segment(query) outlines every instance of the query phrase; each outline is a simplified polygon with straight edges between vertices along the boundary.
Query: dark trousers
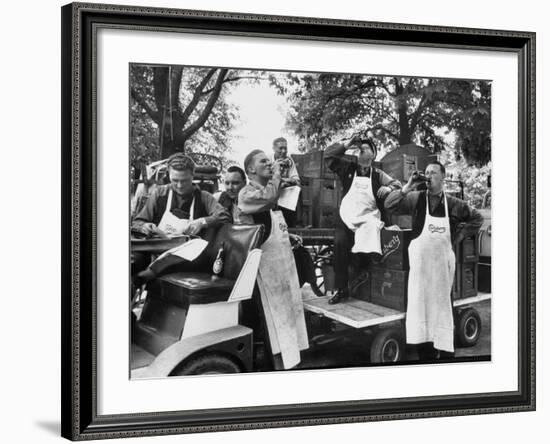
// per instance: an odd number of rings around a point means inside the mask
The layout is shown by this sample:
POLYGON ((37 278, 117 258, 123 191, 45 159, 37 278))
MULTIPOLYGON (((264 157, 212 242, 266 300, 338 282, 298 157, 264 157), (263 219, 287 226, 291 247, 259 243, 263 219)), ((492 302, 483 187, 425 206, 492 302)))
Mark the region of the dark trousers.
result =
POLYGON ((333 263, 335 275, 335 289, 342 289, 346 288, 349 282, 350 268, 357 270, 359 267, 359 256, 350 252, 354 244, 354 234, 344 223, 338 214, 335 228, 334 249, 333 263))
POLYGON ((454 352, 449 352, 438 350, 434 348, 433 343, 430 342, 426 343, 417 344, 415 347, 418 354, 419 361, 426 362, 430 362, 438 360, 452 359, 456 356, 454 352))
POLYGON ((276 209, 281 211, 288 227, 289 228, 295 228, 297 224, 297 215, 296 211, 294 211, 281 207, 277 206, 276 209))

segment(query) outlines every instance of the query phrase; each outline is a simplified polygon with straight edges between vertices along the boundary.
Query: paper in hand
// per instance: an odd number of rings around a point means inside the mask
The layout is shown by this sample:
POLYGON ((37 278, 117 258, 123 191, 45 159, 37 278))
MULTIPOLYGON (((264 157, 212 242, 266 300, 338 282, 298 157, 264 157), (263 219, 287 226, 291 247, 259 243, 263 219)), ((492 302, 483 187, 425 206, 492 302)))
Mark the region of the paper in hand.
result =
POLYGON ((294 211, 296 210, 298 199, 301 189, 300 187, 295 185, 295 186, 286 187, 281 190, 278 201, 278 205, 287 209, 294 211))
POLYGON ((191 261, 195 260, 205 249, 208 244, 207 241, 200 238, 195 238, 188 241, 183 244, 168 250, 159 256, 156 260, 158 260, 168 255, 173 255, 191 261))

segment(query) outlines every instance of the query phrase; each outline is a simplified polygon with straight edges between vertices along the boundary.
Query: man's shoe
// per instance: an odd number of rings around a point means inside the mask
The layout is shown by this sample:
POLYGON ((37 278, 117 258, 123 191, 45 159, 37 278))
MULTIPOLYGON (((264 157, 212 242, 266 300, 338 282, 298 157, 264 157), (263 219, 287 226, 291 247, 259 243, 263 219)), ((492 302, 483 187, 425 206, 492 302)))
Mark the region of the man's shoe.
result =
POLYGON ((328 300, 328 304, 336 304, 341 302, 349 298, 349 293, 347 289, 341 289, 337 290, 336 294, 328 300))

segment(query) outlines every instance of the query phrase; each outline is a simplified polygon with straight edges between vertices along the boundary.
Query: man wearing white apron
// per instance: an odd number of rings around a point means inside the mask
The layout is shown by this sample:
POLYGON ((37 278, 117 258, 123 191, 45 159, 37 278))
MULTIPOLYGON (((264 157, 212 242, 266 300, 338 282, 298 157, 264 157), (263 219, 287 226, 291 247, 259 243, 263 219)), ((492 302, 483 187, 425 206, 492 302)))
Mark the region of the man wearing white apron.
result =
MULTIPOLYGON (((271 352, 275 369, 289 369, 299 364, 301 360, 300 352, 309 347, 299 281, 286 222, 281 212, 275 210, 281 187, 280 160, 273 163, 262 150, 254 150, 245 157, 244 166, 250 182, 240 191, 238 201, 240 223, 250 223, 263 224, 266 228, 263 239, 261 259, 258 272, 257 281, 260 294, 260 300, 251 301, 246 311, 261 309, 263 314, 264 342, 271 352)), ((255 318, 253 327, 256 335, 260 333, 259 319, 255 318)))
POLYGON ((418 173, 412 174, 408 182, 400 191, 392 192, 386 200, 386 209, 397 209, 399 213, 412 215, 412 238, 409 248, 409 260, 410 264, 406 320, 406 341, 410 344, 416 344, 420 360, 427 361, 439 358, 454 356, 454 326, 451 293, 455 271, 455 256, 452 245, 461 241, 465 237, 476 234, 482 223, 482 217, 476 210, 471 208, 462 200, 446 195, 443 188, 445 175, 445 168, 440 162, 433 162, 428 165, 425 172, 427 180, 427 191, 413 191, 420 182, 418 173))
MULTIPOLYGON (((132 230, 137 230, 148 236, 155 235, 163 237, 174 237, 182 234, 208 236, 209 228, 216 228, 225 223, 230 223, 230 217, 228 211, 209 193, 202 190, 193 184, 193 178, 195 166, 193 160, 179 152, 168 158, 168 171, 170 184, 157 187, 148 199, 145 205, 132 221, 132 230)), ((139 258, 140 266, 132 265, 132 272, 138 285, 153 278, 166 271, 170 267, 186 261, 184 259, 169 256, 162 260, 155 262, 153 266, 143 271, 144 266, 148 265, 150 258, 139 258)))
POLYGON ((330 169, 338 175, 342 185, 344 196, 341 202, 335 228, 334 251, 335 286, 337 290, 336 294, 328 302, 334 304, 345 300, 349 295, 349 267, 358 260, 353 253, 381 253, 380 232, 383 225, 381 211, 384 207, 384 198, 393 190, 401 188, 401 184, 379 169, 372 167, 372 163, 377 153, 374 143, 369 139, 354 138, 347 144, 339 143, 332 145, 325 150, 324 156, 330 169), (346 149, 357 149, 359 153, 358 157, 345 156, 346 149))

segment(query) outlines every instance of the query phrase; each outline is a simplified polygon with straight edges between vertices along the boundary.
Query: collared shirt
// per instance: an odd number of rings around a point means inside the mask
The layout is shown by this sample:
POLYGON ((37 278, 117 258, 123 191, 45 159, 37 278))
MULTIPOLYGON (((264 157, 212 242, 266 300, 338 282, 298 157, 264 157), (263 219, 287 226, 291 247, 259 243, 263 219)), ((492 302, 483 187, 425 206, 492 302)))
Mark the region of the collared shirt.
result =
MULTIPOLYGON (((397 211, 400 214, 412 215, 412 239, 418 237, 422 231, 424 224, 426 213, 426 191, 414 191, 404 194, 399 189, 390 193, 386 199, 385 204, 386 209, 397 211)), ((477 233, 483 222, 483 218, 479 212, 460 199, 446 195, 451 229, 452 240, 453 242, 459 233, 465 237, 468 237, 477 233)), ((442 217, 446 214, 443 199, 443 191, 433 199, 429 197, 430 205, 430 215, 437 217, 442 217)))

